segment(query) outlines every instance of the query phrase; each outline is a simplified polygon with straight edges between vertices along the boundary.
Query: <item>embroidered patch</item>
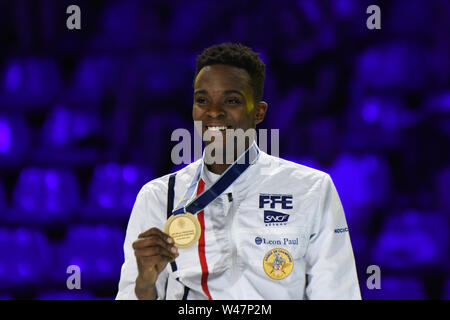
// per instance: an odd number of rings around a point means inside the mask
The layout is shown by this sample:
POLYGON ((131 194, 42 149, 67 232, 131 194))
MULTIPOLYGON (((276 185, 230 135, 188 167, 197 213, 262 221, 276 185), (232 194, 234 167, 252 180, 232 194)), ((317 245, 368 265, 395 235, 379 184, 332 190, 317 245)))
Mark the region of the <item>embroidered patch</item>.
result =
POLYGON ((291 254, 287 250, 279 248, 275 248, 267 252, 263 260, 263 267, 266 274, 271 278, 276 280, 280 280, 286 278, 291 272, 293 268, 294 262, 291 254))

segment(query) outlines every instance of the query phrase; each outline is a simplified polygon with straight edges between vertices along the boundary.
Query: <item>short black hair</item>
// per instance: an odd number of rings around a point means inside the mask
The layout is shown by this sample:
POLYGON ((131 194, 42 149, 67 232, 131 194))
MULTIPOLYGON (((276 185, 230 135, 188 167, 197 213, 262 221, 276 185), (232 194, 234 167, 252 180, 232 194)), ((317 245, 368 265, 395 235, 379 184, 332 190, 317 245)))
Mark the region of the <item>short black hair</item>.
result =
POLYGON ((258 53, 255 53, 251 48, 238 43, 221 43, 223 44, 214 45, 204 50, 196 59, 196 68, 194 80, 202 68, 209 65, 220 64, 228 65, 241 68, 247 71, 250 77, 250 84, 253 90, 255 102, 258 102, 262 100, 265 76, 265 65, 260 58, 258 53))

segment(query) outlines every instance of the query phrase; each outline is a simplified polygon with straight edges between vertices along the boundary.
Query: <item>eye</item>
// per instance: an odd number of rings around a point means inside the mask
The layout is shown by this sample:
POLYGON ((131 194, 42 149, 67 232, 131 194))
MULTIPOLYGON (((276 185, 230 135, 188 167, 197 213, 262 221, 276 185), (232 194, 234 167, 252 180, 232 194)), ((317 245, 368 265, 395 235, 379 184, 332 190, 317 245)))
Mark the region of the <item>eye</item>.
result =
POLYGON ((202 97, 197 97, 195 100, 196 103, 199 104, 206 104, 207 102, 206 98, 202 97))
POLYGON ((234 105, 239 104, 241 103, 240 99, 236 98, 228 98, 226 101, 227 104, 231 104, 234 105))

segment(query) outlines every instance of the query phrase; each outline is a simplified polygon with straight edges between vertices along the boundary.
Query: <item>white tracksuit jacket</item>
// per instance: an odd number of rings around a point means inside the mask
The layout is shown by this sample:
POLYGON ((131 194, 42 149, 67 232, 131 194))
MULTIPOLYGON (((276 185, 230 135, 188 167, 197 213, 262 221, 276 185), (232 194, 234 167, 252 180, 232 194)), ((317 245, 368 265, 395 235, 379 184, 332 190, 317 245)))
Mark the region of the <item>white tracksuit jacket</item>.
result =
MULTIPOLYGON (((179 250, 175 271, 170 263, 159 276, 156 285, 158 299, 208 299, 206 292, 214 299, 361 299, 352 247, 344 213, 338 194, 329 175, 320 171, 272 156, 260 151, 258 158, 227 190, 204 209, 204 255, 199 252, 198 244, 188 249, 179 250), (267 253, 276 248, 284 249, 293 259, 292 271, 284 279, 275 279, 267 274, 263 265, 267 253)), ((169 174, 148 182, 139 192, 129 220, 124 246, 125 261, 122 267, 118 293, 116 299, 137 299, 134 291, 135 281, 138 273, 136 260, 132 246, 139 234, 154 226, 163 231, 167 216, 167 197, 169 174)), ((174 208, 181 201, 202 158, 177 172, 174 190, 174 208)), ((219 177, 203 166, 202 178, 206 189, 219 177)))

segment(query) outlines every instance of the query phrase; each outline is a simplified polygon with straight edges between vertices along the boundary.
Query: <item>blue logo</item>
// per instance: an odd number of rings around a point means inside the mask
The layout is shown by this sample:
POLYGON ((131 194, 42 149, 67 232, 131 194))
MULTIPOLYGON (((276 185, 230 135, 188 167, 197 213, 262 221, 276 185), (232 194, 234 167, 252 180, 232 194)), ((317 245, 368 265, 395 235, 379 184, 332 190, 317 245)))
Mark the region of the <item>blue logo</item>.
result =
POLYGON ((299 245, 299 239, 297 236, 294 240, 294 238, 285 238, 287 237, 281 238, 269 238, 261 237, 257 236, 255 239, 255 243, 258 245, 264 244, 262 245, 279 246, 285 245, 295 246, 299 245))
POLYGON ((343 233, 348 232, 348 228, 338 228, 340 229, 335 229, 334 232, 337 233, 343 233))
POLYGON ((289 219, 289 214, 286 214, 279 212, 268 210, 264 210, 264 223, 266 223, 266 225, 286 225, 289 219))
POLYGON ((291 209, 293 209, 293 196, 291 195, 273 194, 260 194, 259 201, 259 208, 266 208, 266 204, 267 205, 271 208, 269 209, 274 209, 277 207, 284 210, 291 209))

